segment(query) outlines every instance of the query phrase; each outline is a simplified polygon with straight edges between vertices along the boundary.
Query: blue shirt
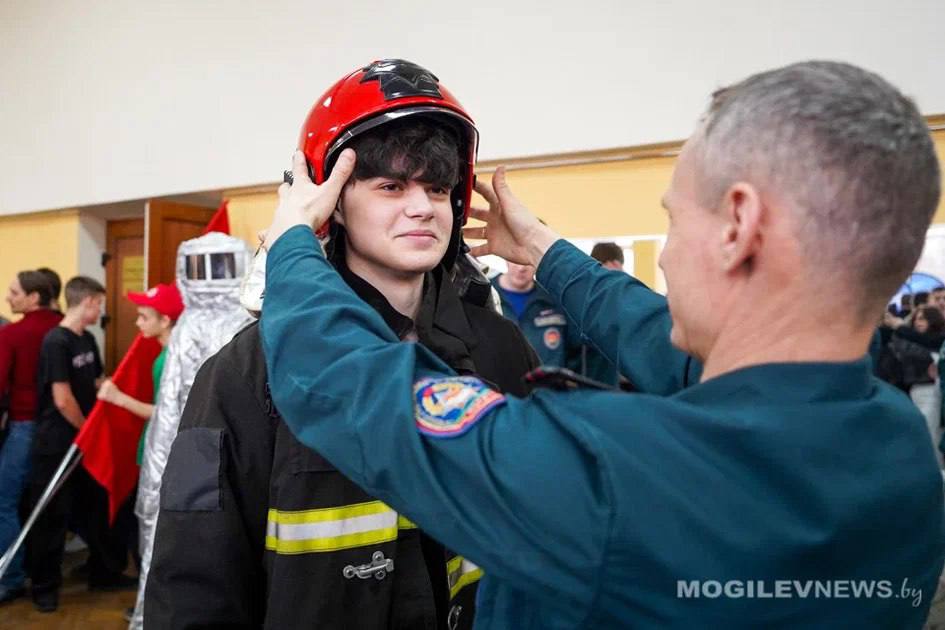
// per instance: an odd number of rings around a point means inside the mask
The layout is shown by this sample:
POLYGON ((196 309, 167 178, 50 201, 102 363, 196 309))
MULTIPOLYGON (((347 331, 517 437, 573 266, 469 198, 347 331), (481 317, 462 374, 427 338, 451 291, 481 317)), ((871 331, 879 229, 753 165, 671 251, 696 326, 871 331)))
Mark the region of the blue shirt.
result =
POLYGON ((326 262, 310 229, 298 226, 280 238, 269 253, 262 336, 273 397, 289 427, 301 442, 319 451, 354 482, 484 569, 476 623, 478 628, 759 628, 922 627, 945 555, 942 484, 922 416, 905 396, 869 375, 869 362, 768 364, 741 369, 686 388, 699 368, 669 345, 666 301, 624 274, 608 274, 582 252, 560 240, 548 251, 538 270, 538 281, 559 301, 573 323, 647 394, 540 391, 525 399, 503 398, 481 383, 452 377, 444 364, 419 344, 399 343, 378 314, 361 302, 326 262), (712 584, 762 583, 761 592, 773 592, 778 581, 799 585, 841 580, 889 581, 888 597, 846 598, 713 596, 712 584), (903 583, 918 595, 898 598, 903 583))
POLYGON ((535 287, 527 291, 514 291, 503 287, 497 282, 494 284, 499 292, 501 297, 507 302, 515 320, 517 320, 521 318, 528 304, 530 296, 535 292, 535 287))

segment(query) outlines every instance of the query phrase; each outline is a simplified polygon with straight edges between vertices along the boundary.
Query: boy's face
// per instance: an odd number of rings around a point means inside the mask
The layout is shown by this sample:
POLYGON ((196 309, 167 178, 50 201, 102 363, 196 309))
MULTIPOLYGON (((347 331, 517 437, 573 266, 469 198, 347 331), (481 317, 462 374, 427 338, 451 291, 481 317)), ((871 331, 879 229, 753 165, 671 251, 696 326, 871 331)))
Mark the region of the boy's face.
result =
POLYGON ((149 338, 157 337, 170 328, 171 324, 170 318, 165 315, 161 315, 155 308, 146 306, 137 306, 137 312, 136 325, 144 337, 149 338))
POLYGON ((404 181, 389 177, 376 177, 363 180, 351 180, 342 193, 341 210, 335 214, 335 219, 345 227, 348 240, 346 250, 349 268, 359 264, 371 266, 383 272, 394 272, 400 275, 422 274, 434 268, 442 260, 449 244, 453 220, 449 188, 413 179, 404 181))
POLYGON ((97 324, 101 318, 105 299, 105 294, 96 294, 85 297, 80 304, 80 314, 82 322, 85 326, 91 326, 97 324))

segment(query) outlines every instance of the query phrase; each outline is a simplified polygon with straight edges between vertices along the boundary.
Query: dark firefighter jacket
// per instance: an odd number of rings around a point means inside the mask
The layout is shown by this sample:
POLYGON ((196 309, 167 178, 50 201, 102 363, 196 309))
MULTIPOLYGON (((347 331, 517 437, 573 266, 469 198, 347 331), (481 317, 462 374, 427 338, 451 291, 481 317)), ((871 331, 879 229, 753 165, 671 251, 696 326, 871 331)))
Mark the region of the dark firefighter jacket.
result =
MULTIPOLYGON (((190 394, 163 478, 159 518, 145 604, 145 625, 152 630, 207 627, 292 629, 471 628, 480 571, 474 564, 444 549, 400 515, 353 484, 315 452, 301 445, 292 435, 271 402, 258 324, 245 329, 200 369, 190 394)), ((537 358, 514 324, 495 312, 461 301, 439 270, 428 274, 421 311, 416 323, 396 312, 376 289, 345 268, 340 269, 347 282, 402 338, 411 332, 460 374, 474 374, 510 394, 525 395, 522 375, 537 365, 537 358)))

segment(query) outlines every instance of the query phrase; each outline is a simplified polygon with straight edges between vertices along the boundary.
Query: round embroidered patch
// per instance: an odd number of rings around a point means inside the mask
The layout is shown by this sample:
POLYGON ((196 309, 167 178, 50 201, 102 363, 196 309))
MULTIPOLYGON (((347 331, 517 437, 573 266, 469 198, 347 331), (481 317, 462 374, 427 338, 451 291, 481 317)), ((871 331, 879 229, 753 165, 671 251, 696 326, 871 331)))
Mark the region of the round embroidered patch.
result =
POLYGON ((561 332, 556 328, 548 328, 543 335, 543 341, 545 346, 549 349, 553 350, 558 348, 561 343, 561 332))
POLYGON ((475 377, 424 378, 414 384, 415 408, 415 418, 418 429, 425 434, 438 437, 455 437, 468 431, 482 416, 495 407, 505 402, 505 397, 475 377))

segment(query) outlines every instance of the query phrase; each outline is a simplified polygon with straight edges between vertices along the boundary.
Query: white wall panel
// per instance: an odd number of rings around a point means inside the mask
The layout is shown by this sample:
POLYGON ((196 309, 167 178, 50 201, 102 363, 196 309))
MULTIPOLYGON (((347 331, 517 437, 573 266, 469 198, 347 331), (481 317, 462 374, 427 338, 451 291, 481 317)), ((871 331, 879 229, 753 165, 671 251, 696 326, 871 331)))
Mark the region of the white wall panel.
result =
POLYGON ((940 68, 945 55, 945 4, 940 0, 726 1, 539 0, 471 3, 403 1, 399 2, 225 1, 3 0, 0 11, 0 215, 277 181, 296 140, 299 126, 316 96, 343 73, 376 57, 405 57, 429 68, 464 102, 482 128, 481 158, 498 158, 641 144, 686 137, 712 89, 764 68, 808 58, 833 58, 856 62, 882 73, 915 97, 924 113, 945 112, 945 85, 940 68))

